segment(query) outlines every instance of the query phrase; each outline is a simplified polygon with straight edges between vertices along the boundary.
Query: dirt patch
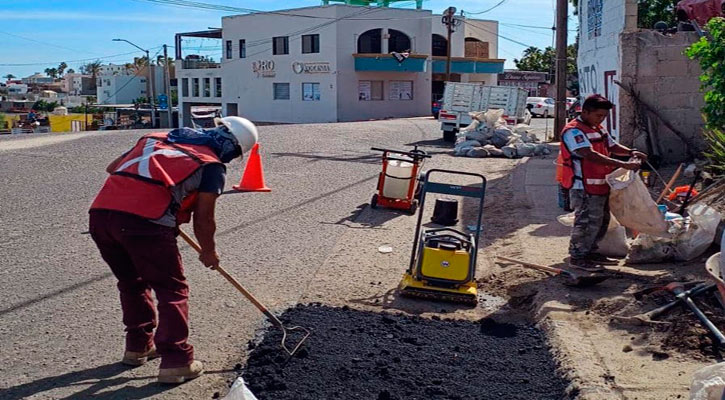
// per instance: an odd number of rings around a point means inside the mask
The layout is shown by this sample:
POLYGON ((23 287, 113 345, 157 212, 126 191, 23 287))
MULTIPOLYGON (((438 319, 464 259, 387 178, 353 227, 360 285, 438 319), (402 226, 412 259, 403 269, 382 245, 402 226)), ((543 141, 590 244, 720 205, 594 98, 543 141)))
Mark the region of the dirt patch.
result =
POLYGON ((259 399, 453 399, 566 399, 567 382, 557 374, 556 367, 542 333, 532 325, 498 322, 490 318, 477 322, 376 313, 351 309, 314 305, 296 307, 285 312, 281 319, 314 328, 314 332, 301 354, 288 361, 279 348, 280 333, 270 329, 250 355, 242 376, 259 399))

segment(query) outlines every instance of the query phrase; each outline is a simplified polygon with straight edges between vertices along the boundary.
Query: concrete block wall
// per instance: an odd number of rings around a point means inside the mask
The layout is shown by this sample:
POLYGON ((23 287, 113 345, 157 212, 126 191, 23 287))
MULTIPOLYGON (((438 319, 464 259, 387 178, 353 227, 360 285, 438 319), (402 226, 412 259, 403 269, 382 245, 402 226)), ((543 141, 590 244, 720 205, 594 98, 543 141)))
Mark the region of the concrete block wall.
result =
MULTIPOLYGON (((702 131, 704 124, 700 111, 704 104, 704 95, 700 90, 699 76, 701 71, 697 62, 689 60, 682 52, 699 38, 693 32, 680 32, 671 36, 666 36, 654 31, 624 32, 620 35, 621 50, 621 81, 624 85, 633 87, 643 101, 657 110, 673 126, 695 142, 697 146, 696 152, 701 152, 705 147, 702 131)), ((646 149, 646 138, 637 131, 636 117, 636 107, 633 101, 625 91, 619 91, 620 116, 620 139, 623 144, 646 149)), ((682 141, 652 115, 653 129, 657 138, 664 160, 669 163, 679 162, 688 157, 682 141)))

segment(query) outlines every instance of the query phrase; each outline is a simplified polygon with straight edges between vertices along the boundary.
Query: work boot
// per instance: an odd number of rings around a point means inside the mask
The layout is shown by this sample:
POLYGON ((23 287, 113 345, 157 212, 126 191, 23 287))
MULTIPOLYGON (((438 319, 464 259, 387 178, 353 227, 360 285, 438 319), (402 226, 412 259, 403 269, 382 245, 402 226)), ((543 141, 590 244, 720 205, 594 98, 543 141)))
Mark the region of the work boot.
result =
POLYGON ((599 253, 591 253, 588 258, 591 262, 602 265, 610 265, 614 266, 619 264, 619 260, 611 258, 599 253))
POLYGON ((606 270, 601 265, 593 262, 586 258, 579 258, 571 257, 569 263, 570 267, 589 272, 602 272, 606 270))
POLYGON ((121 362, 126 365, 133 366, 139 366, 145 364, 147 361, 159 357, 154 346, 152 348, 144 352, 125 351, 124 356, 121 362))
POLYGON ((163 383, 178 384, 198 377, 203 374, 204 371, 202 362, 194 360, 190 365, 182 367, 172 368, 161 368, 158 377, 158 382, 163 383))

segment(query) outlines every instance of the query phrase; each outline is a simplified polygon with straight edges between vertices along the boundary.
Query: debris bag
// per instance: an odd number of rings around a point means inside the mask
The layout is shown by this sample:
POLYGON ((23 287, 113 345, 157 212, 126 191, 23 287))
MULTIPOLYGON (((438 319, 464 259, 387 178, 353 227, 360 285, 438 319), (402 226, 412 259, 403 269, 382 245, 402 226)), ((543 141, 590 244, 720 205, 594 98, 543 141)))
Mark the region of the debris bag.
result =
POLYGON ((508 158, 516 158, 517 154, 516 147, 509 145, 501 147, 501 151, 502 151, 504 156, 508 158))
POLYGON ((690 392, 690 400, 720 400, 724 398, 725 388, 725 363, 722 362, 717 364, 708 366, 700 369, 695 372, 693 376, 690 392))
POLYGON ((473 140, 469 140, 456 144, 454 150, 454 156, 466 156, 468 152, 475 147, 481 147, 481 143, 477 141, 473 140))
POLYGON ((255 396, 249 389, 246 385, 242 377, 238 377, 234 382, 231 387, 229 393, 221 400, 258 400, 255 396))
MULTIPOLYGON (((497 125, 500 125, 500 121, 504 113, 504 109, 490 109, 482 115, 483 122, 485 122, 487 126, 491 129, 497 128, 497 125)), ((504 124, 505 126, 505 119, 504 124)))
POLYGON ((612 213, 622 225, 635 231, 661 237, 669 237, 668 225, 637 172, 620 168, 606 176, 606 181, 611 188, 609 199, 609 206, 612 213))
POLYGON ((513 145, 516 149, 518 156, 523 157, 531 156, 535 154, 536 146, 536 145, 529 143, 524 143, 520 141, 517 143, 513 145))
POLYGON ((541 143, 537 144, 535 144, 535 147, 534 154, 538 156, 539 155, 548 155, 551 153, 551 149, 549 148, 547 144, 541 143))
POLYGON ((488 152, 485 148, 481 147, 477 148, 473 148, 466 153, 467 157, 478 158, 482 158, 489 157, 490 154, 488 152))
POLYGON ((484 127, 484 128, 473 131, 465 132, 465 140, 473 140, 477 141, 481 143, 486 143, 493 135, 488 129, 484 127))
POLYGON ((513 132, 520 135, 526 134, 529 132, 530 126, 526 124, 518 124, 513 127, 513 132))
MULTIPOLYGON (((629 246, 626 235, 626 229, 621 225, 619 223, 614 216, 611 216, 607 231, 604 237, 598 242, 598 252, 606 256, 613 257, 626 257, 629 251, 629 246)), ((575 217, 575 213, 573 212, 568 214, 564 214, 557 217, 557 220, 562 224, 569 227, 573 227, 575 217)))
POLYGON ((491 139, 491 144, 499 148, 506 146, 510 142, 513 132, 509 128, 505 127, 497 127, 493 132, 491 139))
POLYGON ((502 157, 504 156, 504 152, 500 149, 494 146, 495 145, 488 144, 483 147, 489 154, 489 156, 496 157, 502 157))
POLYGON ((632 243, 626 258, 626 262, 630 264, 647 263, 657 263, 667 261, 674 258, 674 250, 671 238, 656 237, 645 233, 640 233, 632 243))
POLYGON ((677 260, 684 261, 689 261, 703 254, 710 246, 714 241, 717 229, 721 219, 719 212, 712 208, 702 203, 698 203, 688 208, 689 218, 689 224, 686 223, 686 227, 684 231, 676 236, 674 240, 674 255, 677 260))

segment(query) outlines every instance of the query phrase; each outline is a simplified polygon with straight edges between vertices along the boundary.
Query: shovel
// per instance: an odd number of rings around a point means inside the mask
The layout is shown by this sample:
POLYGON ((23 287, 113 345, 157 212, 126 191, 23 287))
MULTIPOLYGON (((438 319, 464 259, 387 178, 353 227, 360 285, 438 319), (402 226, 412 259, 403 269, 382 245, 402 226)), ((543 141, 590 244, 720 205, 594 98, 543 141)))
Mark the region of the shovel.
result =
MULTIPOLYGON (((283 337, 281 342, 281 346, 288 354, 291 358, 297 352, 311 333, 308 329, 299 326, 287 327, 246 289, 233 277, 224 270, 220 265, 214 268, 223 276, 257 308, 266 316, 273 325, 282 331, 283 337), (286 342, 288 336, 292 332, 301 332, 305 335, 295 346, 290 349, 286 342)), ((201 252, 201 247, 189 236, 179 228, 179 235, 193 248, 198 252, 201 252)))
POLYGON ((551 273, 555 275, 562 275, 566 277, 565 284, 569 286, 580 287, 587 287, 595 285, 609 278, 607 275, 595 275, 581 276, 577 275, 572 272, 558 268, 534 264, 502 256, 497 256, 498 259, 519 264, 525 267, 551 273))

